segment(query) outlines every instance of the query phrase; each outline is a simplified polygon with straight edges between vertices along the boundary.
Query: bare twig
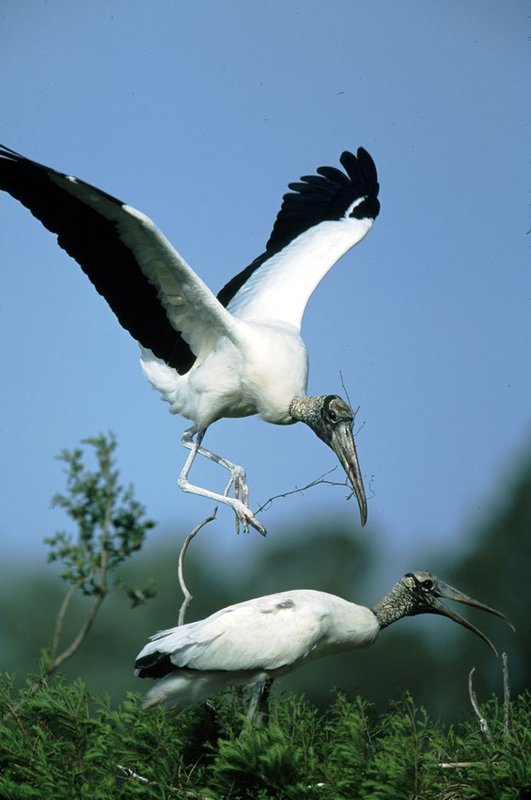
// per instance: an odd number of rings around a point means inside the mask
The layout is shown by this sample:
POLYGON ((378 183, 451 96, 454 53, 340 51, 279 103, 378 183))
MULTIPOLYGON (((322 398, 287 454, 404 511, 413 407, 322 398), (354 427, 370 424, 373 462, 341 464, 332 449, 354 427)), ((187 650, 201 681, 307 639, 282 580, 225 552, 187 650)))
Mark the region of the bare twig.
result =
POLYGON ((473 688, 473 675, 475 671, 475 667, 469 672, 468 687, 470 700, 474 711, 478 719, 481 732, 491 744, 493 740, 486 718, 481 713, 475 692, 473 688))
POLYGON ((117 768, 123 772, 125 777, 129 779, 133 778, 138 781, 145 784, 150 784, 149 780, 128 767, 124 766, 120 764, 116 764, 117 768))
POLYGON ((184 598, 179 612, 178 623, 179 626, 183 624, 186 611, 193 597, 189 591, 185 582, 184 575, 184 560, 188 547, 192 540, 204 526, 216 518, 217 510, 217 506, 212 513, 198 524, 186 537, 180 551, 178 561, 178 576, 180 588, 184 596, 184 598))
POLYGON ((70 585, 64 596, 61 606, 57 615, 51 647, 49 660, 51 665, 55 663, 59 646, 60 638, 62 631, 67 610, 74 596, 83 583, 83 578, 75 583, 70 585))
POLYGON ((76 636, 68 647, 59 655, 55 659, 45 671, 45 675, 51 675, 65 661, 72 657, 78 650, 90 631, 98 613, 100 606, 105 598, 106 592, 102 591, 96 598, 84 623, 76 636))
MULTIPOLYGON (((339 371, 341 383, 342 388, 345 393, 349 406, 353 409, 353 405, 350 399, 349 393, 344 380, 342 370, 339 371)), ((358 406, 354 412, 354 421, 358 412, 359 412, 360 406, 358 406)), ((365 423, 363 423, 360 427, 356 432, 356 435, 363 428, 365 423)))
POLYGON ((510 733, 510 690, 507 653, 502 653, 503 687, 503 692, 504 700, 503 704, 504 714, 504 728, 503 726, 504 737, 508 737, 510 733))
MULTIPOLYGON (((135 780, 145 785, 155 786, 159 785, 155 781, 151 781, 147 778, 137 773, 130 768, 117 763, 116 767, 123 773, 119 777, 130 780, 135 780)), ((183 796, 189 798, 195 798, 198 800, 214 800, 209 796, 200 794, 193 791, 185 790, 181 788, 170 786, 169 789, 172 793, 179 793, 179 796, 183 796)))
POLYGON ((339 370, 339 373, 341 385, 347 399, 349 405, 352 407, 352 405, 349 394, 348 390, 344 381, 343 373, 342 370, 339 370))
POLYGON ((255 513, 257 514, 265 510, 277 499, 284 498, 297 493, 301 493, 318 485, 325 484, 335 486, 348 486, 346 481, 337 482, 325 480, 326 476, 329 475, 337 469, 334 467, 309 483, 302 487, 295 487, 295 488, 271 497, 260 506, 255 513))

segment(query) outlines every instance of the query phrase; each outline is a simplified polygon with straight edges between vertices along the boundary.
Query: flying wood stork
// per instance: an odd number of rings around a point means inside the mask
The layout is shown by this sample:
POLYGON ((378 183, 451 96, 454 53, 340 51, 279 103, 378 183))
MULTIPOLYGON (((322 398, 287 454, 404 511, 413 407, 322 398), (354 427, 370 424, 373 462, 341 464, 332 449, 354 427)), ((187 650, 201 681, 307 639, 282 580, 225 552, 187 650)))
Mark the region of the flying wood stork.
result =
POLYGON ((249 524, 262 533, 266 531, 248 507, 248 492, 244 469, 201 447, 206 428, 220 418, 259 414, 265 421, 281 425, 304 421, 336 454, 357 497, 363 526, 367 516, 366 499, 352 432, 354 413, 338 395, 307 396, 308 358, 300 330, 304 309, 316 286, 337 260, 368 233, 379 211, 377 172, 371 156, 362 148, 339 157, 345 172, 333 167, 318 167, 316 175, 302 176, 301 182, 290 184, 264 252, 223 287, 216 298, 146 215, 87 183, 36 163, 5 147, 0 147, 0 187, 21 202, 58 238, 58 244, 74 258, 142 349, 141 363, 145 375, 170 405, 170 410, 194 422, 181 439, 190 452, 178 480, 180 488, 230 505, 246 531, 249 524), (188 474, 198 452, 230 471, 230 480, 224 496, 189 483, 188 474), (227 496, 233 484, 235 497, 227 496))
POLYGON ((439 580, 436 576, 427 572, 417 571, 405 575, 373 609, 354 604, 334 595, 312 590, 294 590, 261 597, 229 606, 204 619, 157 633, 139 653, 135 665, 137 677, 157 679, 147 696, 145 706, 163 703, 178 711, 204 700, 211 694, 233 685, 269 684, 272 680, 296 669, 307 661, 367 646, 374 642, 380 630, 404 617, 427 613, 446 616, 480 636, 497 656, 495 647, 486 636, 471 623, 443 604, 441 597, 481 609, 508 621, 502 613, 466 595, 439 580))

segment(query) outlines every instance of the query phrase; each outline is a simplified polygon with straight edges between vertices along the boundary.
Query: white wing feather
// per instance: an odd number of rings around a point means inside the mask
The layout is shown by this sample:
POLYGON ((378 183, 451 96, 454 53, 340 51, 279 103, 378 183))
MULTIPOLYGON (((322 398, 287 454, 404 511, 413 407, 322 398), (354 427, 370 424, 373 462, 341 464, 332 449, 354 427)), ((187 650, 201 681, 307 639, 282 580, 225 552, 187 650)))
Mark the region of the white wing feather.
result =
POLYGON ((203 671, 245 671, 261 669, 277 669, 307 654, 318 630, 318 620, 288 597, 271 599, 267 597, 228 607, 204 620, 161 632, 143 649, 138 658, 156 651, 170 655, 174 666, 203 671), (294 638, 293 627, 304 629, 304 634, 294 638))
POLYGON ((132 251, 143 273, 156 290, 158 297, 166 312, 171 325, 181 334, 196 356, 200 358, 212 348, 213 344, 219 336, 225 336, 234 341, 238 334, 238 323, 168 241, 149 217, 131 206, 123 205, 91 186, 72 177, 50 172, 50 179, 105 217, 115 223, 119 237, 132 251))
POLYGON ((368 218, 358 219, 346 216, 339 220, 321 222, 298 236, 280 252, 273 256, 255 271, 230 302, 227 309, 237 318, 257 322, 280 321, 291 325, 300 330, 303 314, 309 299, 319 283, 336 262, 351 248, 363 239, 372 227, 373 220, 368 218))
POLYGON ((365 635, 376 635, 377 625, 373 614, 368 610, 328 594, 308 589, 266 596, 227 607, 204 620, 157 633, 140 653, 138 659, 155 652, 169 655, 173 664, 178 667, 202 671, 270 671, 280 669, 288 665, 292 667, 325 649, 332 652, 336 649, 335 622, 347 617, 360 622, 366 618, 368 629, 360 632, 360 646, 365 635))
POLYGON ((234 342, 238 342, 239 324, 222 305, 208 287, 195 273, 148 217, 132 207, 124 206, 124 211, 128 216, 118 223, 120 238, 134 251, 143 272, 156 289, 160 300, 172 325, 189 345, 193 353, 200 359, 212 350, 217 339, 225 336, 234 342))

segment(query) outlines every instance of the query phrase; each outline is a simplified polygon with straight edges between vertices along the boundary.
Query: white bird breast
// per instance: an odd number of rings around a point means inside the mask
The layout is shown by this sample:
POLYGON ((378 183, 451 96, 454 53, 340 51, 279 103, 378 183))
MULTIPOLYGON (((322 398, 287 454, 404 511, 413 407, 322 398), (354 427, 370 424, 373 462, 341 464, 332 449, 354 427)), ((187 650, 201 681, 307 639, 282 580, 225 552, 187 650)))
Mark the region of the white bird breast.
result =
POLYGON ((255 403, 257 413, 267 422, 278 424, 286 424, 294 422, 289 413, 289 406, 294 397, 306 393, 308 373, 308 359, 306 347, 297 329, 288 324, 266 321, 261 323, 241 322, 242 327, 241 350, 243 354, 243 370, 241 380, 242 393, 255 403))
POLYGON ((242 417, 258 413, 266 421, 278 424, 293 423, 288 411, 292 398, 306 392, 308 369, 307 351, 300 335, 292 326, 281 323, 262 324, 237 320, 238 339, 235 343, 228 338, 220 337, 214 349, 204 359, 199 359, 187 375, 180 375, 150 352, 144 349, 141 362, 145 376, 170 404, 172 412, 181 414, 196 423, 199 428, 204 428, 220 417, 242 417))

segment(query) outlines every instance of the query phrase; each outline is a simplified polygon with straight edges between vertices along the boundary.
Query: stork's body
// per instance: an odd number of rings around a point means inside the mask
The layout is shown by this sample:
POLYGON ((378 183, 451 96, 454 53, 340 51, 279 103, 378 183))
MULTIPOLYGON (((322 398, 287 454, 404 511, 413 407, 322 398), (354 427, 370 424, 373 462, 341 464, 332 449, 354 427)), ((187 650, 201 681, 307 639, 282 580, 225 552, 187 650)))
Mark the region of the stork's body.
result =
POLYGON ((477 628, 441 603, 439 598, 443 597, 479 608, 504 618, 503 614, 449 586, 425 571, 406 574, 373 609, 355 604, 330 594, 312 590, 295 590, 261 597, 226 607, 206 619, 157 633, 136 657, 136 674, 142 678, 155 678, 157 682, 147 695, 146 706, 164 703, 178 711, 205 699, 211 694, 232 685, 244 685, 273 680, 296 669, 307 661, 372 645, 382 629, 403 617, 425 613, 442 614, 475 632, 496 652, 492 644, 477 628))
POLYGON ((165 703, 178 711, 204 699, 211 693, 232 685, 249 685, 267 678, 273 680, 297 668, 307 661, 370 645, 376 638, 380 629, 376 616, 370 609, 354 604, 334 595, 312 590, 296 590, 265 596, 227 607, 204 620, 161 632, 140 652, 136 660, 137 674, 141 677, 160 678, 147 696, 146 705, 165 703))
POLYGON ((181 414, 194 424, 183 436, 183 442, 191 451, 178 481, 182 488, 231 505, 241 523, 265 531, 247 506, 247 488, 244 469, 200 447, 206 428, 220 418, 258 415, 267 422, 286 425, 302 420, 336 452, 357 497, 363 525, 367 518, 366 500, 352 432, 353 412, 337 395, 307 396, 308 356, 300 332, 303 313, 311 293, 336 261, 367 234, 379 210, 377 175, 373 160, 361 147, 356 156, 344 152, 340 160, 346 172, 330 167, 319 167, 318 175, 306 176, 285 197, 264 253, 238 274, 215 297, 147 216, 94 187, 23 157, 0 146, 0 187, 22 202, 50 230, 58 234, 58 243, 75 258, 124 326, 141 345, 143 372, 176 414, 181 414), (188 474, 197 452, 207 456, 230 471, 231 479, 224 496, 190 484, 188 474), (231 483, 235 483, 236 499, 226 496, 231 483))
POLYGON ((276 424, 291 424, 295 422, 288 410, 294 397, 306 394, 308 371, 308 359, 305 345, 298 331, 290 325, 270 325, 241 320, 234 317, 231 338, 224 338, 202 360, 198 359, 187 375, 181 375, 148 352, 144 352, 141 364, 145 375, 169 403, 173 413, 178 413, 193 421, 197 430, 203 430, 222 417, 242 417, 258 414, 264 421, 276 424))

